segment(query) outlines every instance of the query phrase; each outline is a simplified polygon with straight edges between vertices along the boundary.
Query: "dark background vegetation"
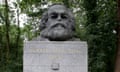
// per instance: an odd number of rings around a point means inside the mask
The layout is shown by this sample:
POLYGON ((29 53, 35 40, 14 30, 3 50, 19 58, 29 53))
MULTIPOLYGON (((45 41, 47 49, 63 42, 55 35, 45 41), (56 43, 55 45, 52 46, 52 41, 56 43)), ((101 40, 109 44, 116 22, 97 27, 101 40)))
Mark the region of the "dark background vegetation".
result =
POLYGON ((88 53, 89 57, 88 61, 89 65, 89 72, 114 72, 114 67, 116 54, 117 42, 117 34, 116 27, 118 26, 117 19, 117 1, 115 0, 25 0, 13 2, 14 8, 15 10, 16 8, 16 14, 13 10, 11 9, 14 9, 8 5, 9 1, 5 0, 5 3, 0 5, 0 72, 23 72, 23 42, 27 40, 31 40, 32 38, 37 36, 40 34, 39 31, 39 23, 42 13, 47 9, 42 7, 45 6, 55 3, 62 3, 73 10, 76 20, 76 33, 77 37, 81 39, 83 41, 87 41, 88 45, 88 53), (19 17, 21 14, 25 14, 29 17, 28 18, 27 22, 24 23, 24 27, 20 27, 20 22, 19 17), (17 15, 16 16, 17 21, 14 20, 15 14, 17 15))

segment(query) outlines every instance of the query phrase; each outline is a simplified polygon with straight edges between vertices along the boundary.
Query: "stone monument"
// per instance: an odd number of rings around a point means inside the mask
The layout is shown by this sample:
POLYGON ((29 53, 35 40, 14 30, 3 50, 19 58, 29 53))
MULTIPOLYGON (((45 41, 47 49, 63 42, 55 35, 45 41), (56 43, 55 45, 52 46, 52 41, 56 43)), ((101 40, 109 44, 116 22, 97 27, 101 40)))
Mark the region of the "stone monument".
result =
POLYGON ((25 42, 24 45, 24 50, 23 67, 23 72, 88 72, 87 54, 87 43, 79 40, 78 38, 75 38, 75 23, 74 16, 70 9, 61 4, 52 4, 48 9, 43 15, 41 19, 40 28, 40 36, 39 36, 31 41, 25 42))
POLYGON ((41 33, 40 36, 32 40, 47 41, 45 40, 52 41, 73 41, 80 40, 74 37, 75 33, 74 35, 75 31, 75 21, 74 16, 70 9, 67 8, 63 5, 59 4, 55 4, 51 6, 48 8, 48 12, 47 10, 43 15, 41 19, 40 29, 41 33))

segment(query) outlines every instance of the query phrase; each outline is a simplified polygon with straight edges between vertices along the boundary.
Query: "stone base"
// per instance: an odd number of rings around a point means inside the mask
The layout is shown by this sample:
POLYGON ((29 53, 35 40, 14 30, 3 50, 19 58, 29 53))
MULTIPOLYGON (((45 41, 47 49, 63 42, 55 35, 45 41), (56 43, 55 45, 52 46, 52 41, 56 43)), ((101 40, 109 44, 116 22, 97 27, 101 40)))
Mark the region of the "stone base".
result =
POLYGON ((43 41, 27 41, 29 42, 25 42, 24 47, 24 54, 23 67, 24 65, 23 70, 24 68, 23 72, 56 72, 54 71, 59 72, 88 72, 88 66, 87 59, 88 61, 87 54, 87 46, 86 42, 76 41, 63 41, 65 42, 61 41, 60 42, 50 41, 51 42, 43 41))

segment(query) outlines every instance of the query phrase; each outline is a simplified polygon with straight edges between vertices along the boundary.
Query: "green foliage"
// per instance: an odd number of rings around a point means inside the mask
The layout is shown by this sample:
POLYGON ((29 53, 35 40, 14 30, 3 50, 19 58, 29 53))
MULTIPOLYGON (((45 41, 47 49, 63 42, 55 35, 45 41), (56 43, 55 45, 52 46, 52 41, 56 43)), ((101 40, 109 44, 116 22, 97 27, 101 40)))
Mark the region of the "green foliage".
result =
POLYGON ((112 0, 69 0, 70 1, 66 0, 21 0, 23 1, 14 3, 15 7, 17 7, 19 6, 21 13, 23 13, 27 15, 28 17, 28 21, 25 23, 23 28, 17 29, 19 28, 19 24, 17 25, 14 24, 14 21, 12 24, 12 15, 10 11, 6 12, 5 10, 5 6, 3 5, 0 6, 0 72, 22 72, 23 65, 22 60, 23 54, 23 42, 26 38, 29 40, 30 40, 34 37, 38 36, 40 33, 39 29, 40 19, 42 15, 42 13, 48 8, 43 6, 49 6, 49 4, 58 3, 62 3, 66 5, 68 7, 74 12, 76 23, 76 37, 80 38, 82 40, 87 40, 89 49, 89 72, 113 72, 114 61, 116 46, 116 37, 115 28, 117 24, 116 21, 116 1, 112 0), (6 35, 5 17, 6 13, 11 14, 11 16, 9 16, 10 21, 9 25, 9 31, 10 45, 9 54, 6 48, 6 44, 7 40, 6 35), (20 37, 18 40, 18 36, 20 37), (19 32, 20 30, 20 34, 19 32))
POLYGON ((113 0, 108 1, 104 0, 100 0, 96 1, 97 0, 92 0, 92 2, 89 0, 85 0, 84 2, 84 6, 86 10, 87 14, 87 22, 85 26, 86 26, 88 36, 87 41, 88 39, 89 53, 89 72, 113 72, 114 68, 114 61, 116 45, 116 37, 115 28, 117 24, 116 21, 116 2, 113 0))
POLYGON ((19 36, 18 33, 18 26, 10 23, 12 23, 12 17, 10 15, 11 13, 8 6, 4 5, 1 5, 0 8, 1 12, 0 10, 0 72, 22 72, 22 59, 23 53, 22 55, 23 49, 22 51, 23 45, 23 40, 21 37, 18 41, 17 38, 19 36), (9 38, 9 43, 8 41, 9 38), (10 44, 7 44, 8 43, 10 44))
POLYGON ((5 29, 5 25, 1 25, 0 28, 0 35, 1 33, 0 37, 1 35, 0 40, 1 38, 0 43, 0 71, 5 72, 22 72, 22 59, 23 53, 22 55, 23 49, 22 50, 23 46, 23 40, 24 39, 20 38, 18 47, 16 47, 16 42, 17 44, 16 40, 16 36, 17 30, 16 32, 17 26, 15 25, 11 25, 10 28, 10 35, 9 33, 10 37, 10 47, 9 56, 9 60, 7 57, 6 44, 5 29))

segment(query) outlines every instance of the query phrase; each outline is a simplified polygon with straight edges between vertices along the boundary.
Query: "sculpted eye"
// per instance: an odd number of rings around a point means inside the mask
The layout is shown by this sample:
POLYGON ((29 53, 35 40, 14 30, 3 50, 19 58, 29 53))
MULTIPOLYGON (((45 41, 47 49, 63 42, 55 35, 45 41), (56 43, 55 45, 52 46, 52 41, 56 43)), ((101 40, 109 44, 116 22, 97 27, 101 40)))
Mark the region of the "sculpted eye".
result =
POLYGON ((59 16, 58 15, 54 13, 54 14, 51 15, 51 19, 55 19, 59 16))
POLYGON ((67 19, 69 17, 65 14, 62 14, 61 17, 63 19, 67 19))

